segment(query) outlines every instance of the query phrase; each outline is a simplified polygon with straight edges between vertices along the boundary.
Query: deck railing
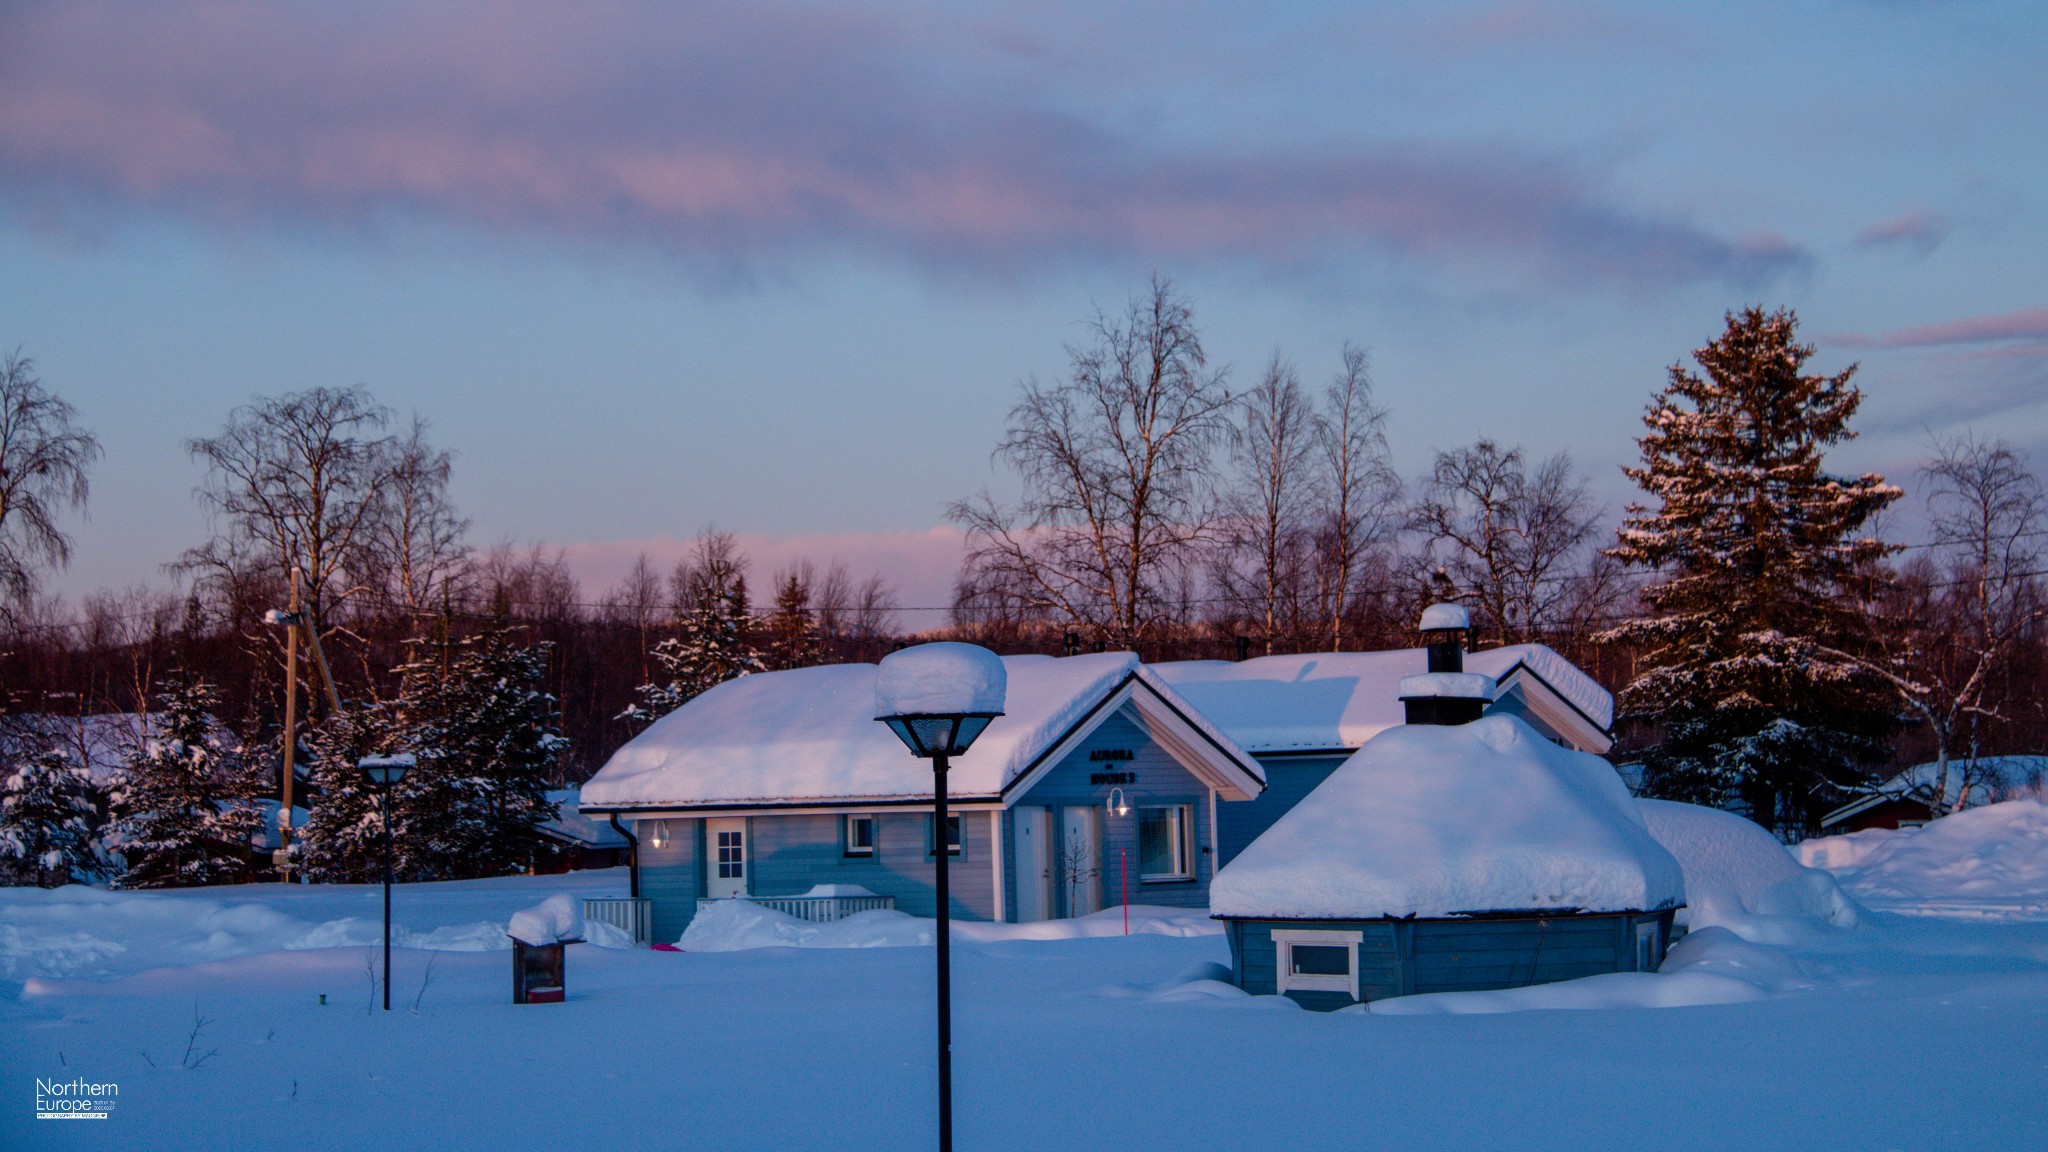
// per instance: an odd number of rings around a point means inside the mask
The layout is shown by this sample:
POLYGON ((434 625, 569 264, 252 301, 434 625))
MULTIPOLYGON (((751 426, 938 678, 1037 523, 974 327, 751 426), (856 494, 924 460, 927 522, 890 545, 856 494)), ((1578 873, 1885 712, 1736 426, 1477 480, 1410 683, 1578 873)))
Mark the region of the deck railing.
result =
POLYGON ((635 945, 645 945, 651 940, 652 900, 645 898, 617 897, 584 897, 582 901, 582 912, 584 920, 606 923, 628 933, 635 945))
POLYGON ((876 910, 894 910, 896 899, 892 896, 867 895, 863 896, 756 896, 721 898, 699 898, 697 911, 701 913, 723 899, 742 899, 809 922, 830 922, 861 912, 876 910))

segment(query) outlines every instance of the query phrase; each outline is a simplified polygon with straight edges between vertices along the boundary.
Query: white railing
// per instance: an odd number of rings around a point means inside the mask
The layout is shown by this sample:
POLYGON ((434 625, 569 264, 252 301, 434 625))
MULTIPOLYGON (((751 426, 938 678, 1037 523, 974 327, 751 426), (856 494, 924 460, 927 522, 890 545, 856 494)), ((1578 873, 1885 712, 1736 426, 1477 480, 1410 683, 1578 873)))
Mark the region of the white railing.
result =
POLYGON ((894 910, 894 896, 871 896, 784 896, 774 897, 758 896, 719 898, 699 898, 697 909, 700 913, 724 899, 741 899, 809 922, 830 922, 861 912, 876 910, 894 910))
POLYGON ((584 897, 582 901, 582 913, 585 920, 609 924, 629 934, 635 945, 647 944, 651 940, 652 900, 645 898, 617 897, 584 897))

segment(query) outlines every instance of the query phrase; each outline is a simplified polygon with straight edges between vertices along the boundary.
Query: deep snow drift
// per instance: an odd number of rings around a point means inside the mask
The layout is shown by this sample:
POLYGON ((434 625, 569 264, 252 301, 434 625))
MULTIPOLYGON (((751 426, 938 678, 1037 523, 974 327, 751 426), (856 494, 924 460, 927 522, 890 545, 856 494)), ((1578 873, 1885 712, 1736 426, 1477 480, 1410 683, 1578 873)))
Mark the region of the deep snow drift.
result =
POLYGON ((1754 935, 1765 930, 1770 918, 1807 918, 1839 927, 1854 927, 1859 923, 1858 910, 1829 873, 1804 866, 1768 831, 1741 816, 1695 805, 1641 798, 1637 803, 1654 838, 1677 859, 1684 871, 1687 905, 1679 914, 1678 921, 1694 929, 1720 925, 1754 935))
POLYGON ((1600 758, 1555 746, 1514 716, 1497 715, 1459 726, 1403 726, 1377 735, 1218 873, 1211 887, 1211 908, 1217 915, 1275 918, 1365 919, 1414 915, 1433 917, 1498 910, 1575 909, 1590 911, 1655 910, 1684 903, 1685 884, 1678 862, 1653 839, 1638 808, 1612 767, 1600 758))
POLYGON ((2048 804, 2030 798, 2003 802, 1950 815, 1916 829, 1888 830, 1874 829, 1843 836, 1811 839, 1798 846, 1804 863, 1834 872, 1851 895, 1873 907, 1919 914, 1977 915, 1995 918, 2048 917, 2048 804))

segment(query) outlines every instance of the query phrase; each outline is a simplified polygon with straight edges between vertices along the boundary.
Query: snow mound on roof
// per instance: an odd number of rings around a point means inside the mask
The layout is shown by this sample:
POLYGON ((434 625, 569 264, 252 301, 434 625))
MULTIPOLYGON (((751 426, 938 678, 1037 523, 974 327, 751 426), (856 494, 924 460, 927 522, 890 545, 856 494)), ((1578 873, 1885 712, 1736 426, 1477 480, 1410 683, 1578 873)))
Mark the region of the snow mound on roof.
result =
POLYGON ((1944 817, 1918 828, 1895 830, 1874 829, 1843 836, 1809 839, 1799 846, 1801 859, 1809 865, 1829 869, 1856 898, 1892 910, 1975 915, 2036 917, 2048 914, 2048 805, 2031 798, 1989 805, 1944 817))
POLYGON ((1612 767, 1599 758, 1553 745, 1515 716, 1492 716, 1462 726, 1405 726, 1382 732, 1220 871, 1211 885, 1211 912, 1233 917, 1355 919, 1545 909, 1599 911, 1650 910, 1682 905, 1686 894, 1680 864, 1652 837, 1638 808, 1612 767))
POLYGON ((1438 603, 1427 606, 1422 614, 1419 626, 1420 631, 1447 630, 1461 630, 1470 628, 1469 611, 1462 605, 1451 603, 1438 603))
POLYGON ((875 686, 875 714, 876 718, 913 714, 992 713, 1003 712, 1007 677, 1002 659, 984 647, 958 642, 937 642, 913 646, 889 654, 879 663, 875 686))
POLYGON ((1683 869, 1687 906, 1678 916, 1693 929, 1722 925, 1750 938, 1770 934, 1760 917, 1807 917, 1842 927, 1855 927, 1860 922, 1857 908, 1828 873, 1804 866, 1765 829, 1738 815, 1697 805, 1639 798, 1638 805, 1654 838, 1678 860, 1683 869))
MULTIPOLYGON (((930 764, 910 755, 897 737, 875 719, 877 665, 847 664, 750 675, 720 684, 664 717, 620 749, 582 789, 582 806, 592 808, 837 799, 899 799, 930 795, 930 764)), ((1102 653, 1070 657, 1016 656, 1002 658, 1007 683, 1005 711, 949 769, 950 788, 961 797, 997 794, 1140 665, 1131 653, 1102 653)))

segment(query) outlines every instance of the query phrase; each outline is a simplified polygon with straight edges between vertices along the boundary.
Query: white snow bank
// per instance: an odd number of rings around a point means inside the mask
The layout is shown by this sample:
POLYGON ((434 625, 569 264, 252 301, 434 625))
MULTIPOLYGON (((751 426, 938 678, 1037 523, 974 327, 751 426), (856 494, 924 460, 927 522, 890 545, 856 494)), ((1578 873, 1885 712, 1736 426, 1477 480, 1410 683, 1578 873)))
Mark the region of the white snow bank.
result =
POLYGON ((1613 768, 1595 756, 1558 747, 1513 716, 1495 715, 1461 726, 1403 726, 1378 735, 1217 874, 1209 890, 1212 913, 1235 917, 1353 919, 1414 915, 1434 917, 1500 910, 1654 910, 1683 904, 1686 890, 1680 865, 1650 834, 1641 813, 1613 768))
POLYGON ((1751 943, 1722 928, 1706 928, 1687 936, 1673 948, 1658 973, 1613 973, 1572 980, 1494 991, 1425 994, 1378 1001, 1360 1007, 1374 1015, 1480 1014, 1549 1009, 1596 1009, 1663 1008, 1742 1003, 1813 987, 1813 982, 1789 954, 1776 948, 1751 943))
POLYGON ((1679 921, 1694 929, 1720 925, 1750 936, 1769 935, 1769 927, 1759 917, 1810 917, 1844 928, 1859 924, 1858 910, 1828 873, 1803 866, 1768 831, 1741 816, 1703 806, 1640 798, 1637 803, 1654 838, 1677 859, 1684 873, 1687 907, 1679 912, 1679 921))
POLYGON ((569 895, 557 893, 532 907, 515 913, 510 920, 506 935, 532 946, 537 946, 582 939, 583 921, 579 906, 569 895))
MULTIPOLYGON (((859 913, 828 923, 807 922, 745 900, 718 901, 697 915, 676 945, 686 952, 724 952, 766 947, 834 948, 929 946, 935 942, 936 921, 886 909, 859 913)), ((987 943, 1017 940, 1061 940, 1122 935, 1125 911, 1119 907, 1078 918, 1013 924, 953 921, 951 934, 956 941, 987 943)), ((1185 937, 1219 935, 1224 929, 1203 912, 1133 904, 1129 910, 1130 934, 1185 937)))
POLYGON ((879 662, 875 685, 875 717, 926 713, 998 713, 1003 711, 1007 676, 1002 659, 982 646, 956 642, 937 642, 912 646, 890 653, 879 662))
POLYGON ((1984 806, 1938 819, 1919 828, 1895 830, 1872 829, 1848 835, 1807 840, 1799 846, 1800 858, 1810 866, 1828 869, 1856 898, 1896 911, 2030 918, 2048 915, 2048 805, 2030 798, 1984 806))
POLYGON ((1406 676, 1399 679, 1397 692, 1400 699, 1431 697, 1493 700, 1497 686, 1492 678, 1476 673, 1435 672, 1406 676))
MULTIPOLYGON (((291 916, 268 903, 176 893, 115 892, 75 885, 53 890, 6 889, 0 905, 0 977, 110 978, 154 968, 218 961, 252 953, 369 945, 381 941, 382 925, 378 915, 349 916, 317 921, 291 916)), ((483 951, 509 947, 502 922, 474 921, 439 925, 424 933, 394 924, 393 941, 398 947, 456 951, 483 951)))
POLYGON ((1471 628, 1468 608, 1462 605, 1453 603, 1437 603, 1427 606, 1422 614, 1419 626, 1420 631, 1451 630, 1463 630, 1471 628))
MULTIPOLYGON (((1253 752, 1356 749, 1384 730, 1404 723, 1400 684, 1403 677, 1423 673, 1428 665, 1424 648, 1372 652, 1326 653, 1265 656, 1237 662, 1215 661, 1171 662, 1148 666, 1240 745, 1253 752)), ((1613 696, 1572 663, 1546 646, 1528 643, 1466 654, 1465 671, 1495 680, 1495 693, 1510 689, 1528 674, 1601 729, 1612 726, 1613 696)))

